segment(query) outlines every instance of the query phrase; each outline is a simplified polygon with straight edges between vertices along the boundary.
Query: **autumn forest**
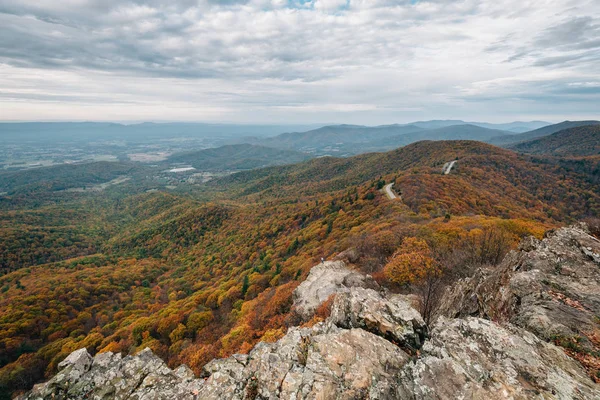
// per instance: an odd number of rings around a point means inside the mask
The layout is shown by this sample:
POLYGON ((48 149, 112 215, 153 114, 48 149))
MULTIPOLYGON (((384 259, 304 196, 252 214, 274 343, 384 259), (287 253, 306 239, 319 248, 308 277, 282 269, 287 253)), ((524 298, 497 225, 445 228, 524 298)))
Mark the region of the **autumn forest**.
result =
MULTIPOLYGON (((0 197, 0 399, 7 399, 56 373, 58 363, 74 350, 85 347, 92 353, 112 351, 130 355, 148 346, 172 367, 185 363, 197 373, 212 358, 247 352, 259 341, 275 341, 285 334, 287 327, 301 322, 292 307, 292 292, 321 259, 342 259, 392 291, 414 295, 421 300, 420 309, 425 319, 432 318, 441 288, 483 265, 496 265, 523 237, 531 235, 541 238, 546 230, 586 219, 594 227, 600 214, 600 156, 596 154, 543 154, 538 150, 529 154, 474 141, 422 141, 387 152, 364 154, 346 158, 322 157, 295 164, 255 169, 219 176, 203 184, 180 190, 149 190, 146 167, 130 163, 87 164, 61 170, 43 169, 44 177, 38 179, 30 172, 1 177, 8 193, 0 197), (72 191, 77 187, 109 181, 125 174, 140 177, 102 191, 72 191), (457 161, 449 174, 442 174, 442 167, 450 161, 457 161), (383 188, 390 183, 398 198, 389 198, 383 188)), ((328 312, 323 309, 306 325, 317 323, 328 312)))

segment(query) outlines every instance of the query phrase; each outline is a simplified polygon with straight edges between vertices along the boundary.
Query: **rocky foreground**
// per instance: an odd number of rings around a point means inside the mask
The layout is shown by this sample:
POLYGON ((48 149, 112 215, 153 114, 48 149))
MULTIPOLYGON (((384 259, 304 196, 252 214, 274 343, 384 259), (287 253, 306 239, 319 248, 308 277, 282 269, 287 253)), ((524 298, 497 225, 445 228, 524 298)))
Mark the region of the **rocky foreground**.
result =
POLYGON ((184 365, 172 371, 148 349, 134 356, 104 353, 91 357, 84 348, 74 352, 60 364, 61 371, 48 382, 38 385, 21 399, 398 399, 600 399, 600 385, 594 382, 589 373, 598 354, 597 334, 600 324, 600 242, 585 232, 584 226, 551 231, 544 240, 527 239, 497 267, 485 270, 449 289, 442 308, 443 315, 429 328, 405 296, 387 294, 368 277, 352 271, 341 262, 327 262, 315 267, 295 292, 295 305, 302 317, 309 319, 319 305, 334 295, 330 316, 325 321, 308 328, 292 328, 277 343, 260 343, 247 355, 235 355, 227 359, 214 360, 205 366, 203 376, 199 379, 184 365), (574 339, 578 349, 564 344, 574 339))

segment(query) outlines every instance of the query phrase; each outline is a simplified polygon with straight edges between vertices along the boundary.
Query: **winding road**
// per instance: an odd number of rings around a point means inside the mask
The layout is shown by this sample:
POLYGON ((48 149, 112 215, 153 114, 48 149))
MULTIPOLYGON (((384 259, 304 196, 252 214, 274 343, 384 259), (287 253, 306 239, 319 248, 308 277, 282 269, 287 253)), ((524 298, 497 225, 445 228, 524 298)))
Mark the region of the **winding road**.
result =
POLYGON ((444 175, 448 175, 452 169, 456 162, 456 160, 449 162, 444 165, 442 171, 444 175))
MULTIPOLYGON (((399 199, 401 200, 401 196, 397 195, 396 194, 392 189, 394 182, 393 182, 384 186, 383 190, 386 194, 387 196, 390 200, 399 199)), ((442 174, 447 175, 449 174, 457 161, 455 160, 450 162, 445 163, 442 169, 442 174)))
POLYGON ((387 195, 389 199, 395 199, 399 197, 392 191, 392 187, 394 184, 395 183, 390 183, 384 187, 384 190, 387 195))

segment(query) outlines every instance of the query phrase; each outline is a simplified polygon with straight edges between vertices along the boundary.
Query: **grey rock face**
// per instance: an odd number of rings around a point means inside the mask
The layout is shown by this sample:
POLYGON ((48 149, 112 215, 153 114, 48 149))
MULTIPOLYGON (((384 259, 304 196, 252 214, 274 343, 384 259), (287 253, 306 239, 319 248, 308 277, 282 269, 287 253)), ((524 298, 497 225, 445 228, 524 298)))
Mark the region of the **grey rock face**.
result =
POLYGON ((181 367, 174 371, 168 368, 162 360, 153 353, 150 349, 146 349, 134 356, 123 357, 119 354, 108 352, 99 354, 92 358, 84 347, 78 350, 66 358, 61 364, 62 370, 48 382, 34 386, 32 391, 19 398, 23 400, 56 399, 93 399, 97 400, 120 399, 146 399, 150 400, 167 399, 195 399, 199 389, 203 382, 195 377, 187 367, 181 367))
POLYGON ((369 277, 348 269, 343 261, 327 261, 312 268, 306 280, 299 285, 294 292, 294 306, 297 312, 303 319, 308 320, 313 316, 315 310, 333 294, 347 291, 351 287, 379 288, 377 283, 369 277))
POLYGON ((330 321, 338 326, 345 328, 361 328, 385 338, 408 350, 415 350, 421 347, 427 333, 427 328, 421 315, 404 300, 402 296, 392 295, 384 297, 374 290, 354 287, 346 291, 337 294, 331 309, 330 321))
POLYGON ((592 382, 578 363, 567 356, 560 348, 542 341, 531 333, 511 325, 505 328, 491 321, 470 317, 465 319, 440 319, 432 330, 432 338, 424 344, 422 356, 414 363, 408 364, 404 372, 401 398, 418 399, 565 399, 600 399, 600 386, 592 382))
POLYGON ((272 399, 350 399, 361 398, 384 399, 396 398, 400 374, 404 365, 408 362, 409 356, 396 346, 382 338, 360 329, 341 329, 331 324, 321 323, 312 328, 291 328, 284 338, 273 344, 261 343, 255 347, 245 359, 233 359, 215 360, 205 367, 205 372, 209 376, 199 394, 200 399, 240 399, 249 398, 272 399))
POLYGON ((580 345, 592 351, 600 351, 585 335, 600 328, 598 317, 600 312, 600 241, 588 234, 582 225, 550 231, 542 241, 530 237, 521 243, 518 251, 510 253, 498 267, 479 271, 474 277, 464 280, 449 291, 442 309, 443 314, 451 317, 478 316, 502 322, 509 322, 533 332, 539 337, 549 341, 557 337, 579 338, 580 345))
POLYGON ((71 380, 77 379, 81 376, 88 371, 92 364, 93 360, 85 348, 82 348, 72 353, 60 363, 58 365, 59 370, 61 370, 66 379, 71 380))

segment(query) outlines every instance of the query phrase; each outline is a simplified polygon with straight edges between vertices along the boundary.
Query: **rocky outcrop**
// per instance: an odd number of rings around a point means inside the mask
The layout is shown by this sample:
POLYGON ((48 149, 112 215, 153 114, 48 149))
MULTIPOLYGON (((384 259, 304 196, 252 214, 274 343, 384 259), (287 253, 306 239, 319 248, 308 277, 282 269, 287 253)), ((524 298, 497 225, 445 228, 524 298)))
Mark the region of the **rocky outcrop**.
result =
POLYGON ((294 307, 297 313, 305 320, 310 319, 314 313, 315 310, 333 294, 348 291, 350 287, 378 288, 378 284, 370 277, 361 274, 348 268, 343 261, 326 261, 310 269, 310 273, 306 280, 299 285, 294 292, 294 307))
POLYGON ((249 398, 272 399, 353 399, 357 398, 388 399, 395 397, 402 370, 409 360, 409 356, 399 348, 387 340, 360 329, 341 329, 330 323, 320 323, 313 327, 304 329, 292 328, 284 338, 273 344, 261 343, 246 356, 213 361, 204 368, 207 378, 205 385, 201 388, 199 398, 206 399, 242 399, 249 398))
POLYGON ((402 379, 400 398, 407 399, 564 399, 598 399, 600 395, 600 387, 592 381, 578 363, 569 357, 557 346, 544 342, 531 333, 511 325, 503 327, 493 322, 478 318, 470 318, 449 320, 442 318, 433 327, 430 340, 425 343, 420 359, 406 365, 402 379))
POLYGON ((589 359, 591 355, 600 353, 600 241, 587 233, 584 225, 549 231, 541 241, 531 237, 524 240, 517 251, 511 252, 499 266, 479 271, 473 277, 460 282, 447 293, 441 312, 449 317, 478 316, 504 323, 510 323, 526 329, 544 340, 557 342, 589 359))
POLYGON ((361 328, 385 338, 406 350, 410 351, 420 349, 427 334, 427 328, 421 315, 405 301, 404 296, 396 295, 383 296, 379 293, 371 289, 355 287, 346 291, 336 294, 331 310, 330 321, 338 326, 345 328, 361 328))
POLYGON ((63 371, 61 373, 65 381, 71 381, 76 380, 79 378, 89 370, 93 362, 92 358, 85 348, 83 348, 73 352, 57 365, 59 369, 63 371))
POLYGON ((403 296, 389 294, 377 288, 371 279, 351 270, 342 262, 324 263, 314 268, 295 294, 295 303, 307 320, 318 306, 333 295, 330 317, 312 327, 290 328, 285 336, 275 343, 259 343, 250 353, 212 361, 204 367, 202 377, 197 379, 185 365, 172 371, 149 350, 127 358, 107 352, 91 358, 85 349, 72 353, 61 365, 61 371, 47 383, 36 386, 24 399, 224 399, 415 399, 600 399, 600 386, 592 381, 580 364, 534 329, 531 315, 545 316, 560 329, 577 332, 572 317, 589 324, 594 322, 590 317, 599 292, 590 292, 599 275, 596 257, 598 253, 597 241, 576 228, 551 233, 544 241, 526 240, 518 252, 511 254, 497 270, 482 271, 474 278, 461 282, 449 295, 444 311, 460 318, 440 318, 429 330, 418 313, 403 296), (548 263, 555 262, 558 256, 561 260, 555 269, 549 269, 548 263), (566 313, 564 307, 574 308, 577 312, 566 313), (497 319, 492 321, 467 314, 497 319))
POLYGON ((459 398, 488 399, 522 399, 537 398, 560 399, 600 399, 600 388, 587 377, 584 370, 558 347, 540 340, 535 335, 516 327, 504 328, 491 321, 470 317, 465 319, 441 320, 433 327, 431 339, 426 341, 419 358, 414 359, 397 346, 381 337, 360 329, 342 329, 330 323, 321 323, 311 328, 293 328, 277 343, 260 343, 247 355, 236 355, 226 359, 214 360, 204 367, 204 379, 196 379, 185 365, 172 371, 149 350, 125 358, 109 353, 97 354, 89 368, 82 375, 65 380, 75 366, 70 364, 49 382, 35 387, 23 400, 46 399, 202 399, 213 400, 239 399, 454 399, 459 398))
POLYGON ((96 355, 93 360, 85 348, 76 351, 66 358, 59 366, 60 372, 46 383, 36 385, 31 392, 19 399, 26 400, 51 399, 151 399, 157 400, 162 399, 197 399, 198 392, 203 383, 201 379, 196 379, 192 371, 187 366, 181 366, 175 370, 169 369, 164 362, 148 348, 134 356, 123 357, 119 354, 108 352, 96 355))

